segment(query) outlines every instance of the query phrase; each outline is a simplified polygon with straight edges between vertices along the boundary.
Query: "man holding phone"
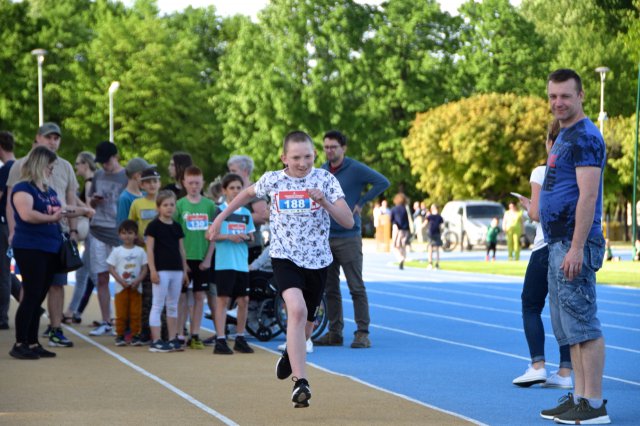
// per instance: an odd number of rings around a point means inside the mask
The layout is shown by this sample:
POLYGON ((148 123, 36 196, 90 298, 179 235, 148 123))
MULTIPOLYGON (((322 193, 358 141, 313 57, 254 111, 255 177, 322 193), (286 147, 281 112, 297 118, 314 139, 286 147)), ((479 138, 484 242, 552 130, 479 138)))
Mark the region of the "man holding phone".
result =
POLYGON ((128 181, 125 170, 119 163, 118 149, 115 144, 109 141, 104 141, 97 145, 95 161, 103 166, 95 173, 89 195, 89 203, 97 211, 90 224, 90 237, 91 270, 92 274, 97 274, 98 280, 97 286, 98 298, 102 319, 101 324, 89 333, 93 336, 108 335, 112 333, 110 310, 111 299, 109 289, 109 266, 106 261, 113 247, 118 246, 120 242, 117 230, 117 212, 118 198, 127 185, 128 181))

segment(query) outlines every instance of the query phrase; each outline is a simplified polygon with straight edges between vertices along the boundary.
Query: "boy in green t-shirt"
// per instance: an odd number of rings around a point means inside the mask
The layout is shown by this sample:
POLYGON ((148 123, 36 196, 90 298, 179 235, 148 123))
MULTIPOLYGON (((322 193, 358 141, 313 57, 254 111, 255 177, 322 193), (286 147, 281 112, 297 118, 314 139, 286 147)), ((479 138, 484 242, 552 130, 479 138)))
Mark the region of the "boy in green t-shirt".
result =
MULTIPOLYGON (((201 169, 195 166, 190 166, 185 169, 182 184, 188 194, 179 200, 176 205, 175 220, 181 225, 185 235, 184 242, 190 281, 193 281, 193 294, 194 304, 190 311, 190 338, 188 344, 191 349, 203 349, 204 345, 199 337, 199 333, 203 312, 204 300, 211 282, 211 267, 212 257, 216 244, 205 239, 205 233, 214 217, 216 207, 213 201, 201 195, 204 183, 203 175, 201 169)), ((184 288, 179 305, 184 311, 178 317, 186 319, 186 288, 184 288)))
POLYGON ((498 238, 500 232, 499 221, 498 217, 494 217, 491 222, 490 226, 488 226, 486 240, 486 261, 488 262, 490 258, 490 252, 493 251, 492 260, 495 261, 496 259, 496 250, 498 238))

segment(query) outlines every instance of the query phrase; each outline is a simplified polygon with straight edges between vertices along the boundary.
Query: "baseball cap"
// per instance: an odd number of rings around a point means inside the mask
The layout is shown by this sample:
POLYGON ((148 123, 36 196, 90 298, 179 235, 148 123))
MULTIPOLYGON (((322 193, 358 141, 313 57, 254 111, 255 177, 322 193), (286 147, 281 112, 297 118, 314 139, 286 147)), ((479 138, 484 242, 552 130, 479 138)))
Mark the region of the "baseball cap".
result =
POLYGON ((61 136, 61 131, 59 126, 55 123, 51 122, 47 122, 40 126, 38 130, 38 134, 44 136, 51 134, 56 134, 60 136, 61 136))
POLYGON ((104 163, 108 162, 110 158, 118 153, 118 150, 115 144, 109 141, 103 141, 97 145, 96 150, 96 154, 95 161, 99 163, 104 163))
POLYGON ((142 158, 138 157, 135 157, 128 162, 125 168, 127 176, 130 178, 135 174, 143 171, 148 168, 155 167, 155 165, 151 165, 146 161, 142 158))
POLYGON ((156 169, 155 167, 150 167, 142 171, 141 178, 142 181, 152 179, 160 179, 161 175, 160 174, 156 169))

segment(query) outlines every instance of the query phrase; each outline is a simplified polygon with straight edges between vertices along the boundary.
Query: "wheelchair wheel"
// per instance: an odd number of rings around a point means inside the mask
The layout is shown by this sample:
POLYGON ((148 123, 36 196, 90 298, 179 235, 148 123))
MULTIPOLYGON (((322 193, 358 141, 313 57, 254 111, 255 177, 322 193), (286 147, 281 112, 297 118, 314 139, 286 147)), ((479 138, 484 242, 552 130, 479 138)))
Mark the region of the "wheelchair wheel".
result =
MULTIPOLYGON (((324 331, 328 322, 328 318, 326 310, 327 303, 325 294, 323 295, 318 310, 314 324, 314 328, 311 336, 312 340, 318 338, 324 331)), ((278 295, 275 301, 275 313, 276 319, 282 330, 286 333, 287 321, 287 317, 286 306, 282 297, 278 295)))
POLYGON ((273 298, 260 301, 249 301, 249 309, 246 327, 247 332, 261 341, 267 341, 281 334, 283 331, 276 319, 274 306, 276 301, 273 298))

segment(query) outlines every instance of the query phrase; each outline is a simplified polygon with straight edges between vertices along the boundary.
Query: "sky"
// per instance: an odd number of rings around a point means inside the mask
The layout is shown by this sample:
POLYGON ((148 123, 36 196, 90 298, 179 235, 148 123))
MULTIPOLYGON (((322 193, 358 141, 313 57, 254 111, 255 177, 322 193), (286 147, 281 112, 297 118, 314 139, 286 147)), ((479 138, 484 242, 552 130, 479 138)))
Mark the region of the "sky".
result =
MULTIPOLYGON (((242 14, 249 15, 255 20, 258 11, 264 8, 268 4, 268 0, 184 0, 180 1, 174 0, 158 0, 157 3, 162 13, 170 13, 182 10, 189 5, 196 7, 202 7, 210 5, 214 5, 219 15, 226 16, 237 14, 242 14)), ((457 8, 466 0, 439 0, 442 10, 447 11, 452 14, 457 14, 457 8)), ((360 3, 379 4, 384 0, 354 0, 360 3)), ((510 0, 512 4, 519 5, 522 0, 510 0)), ((124 2, 130 4, 134 0, 129 0, 124 2)))

